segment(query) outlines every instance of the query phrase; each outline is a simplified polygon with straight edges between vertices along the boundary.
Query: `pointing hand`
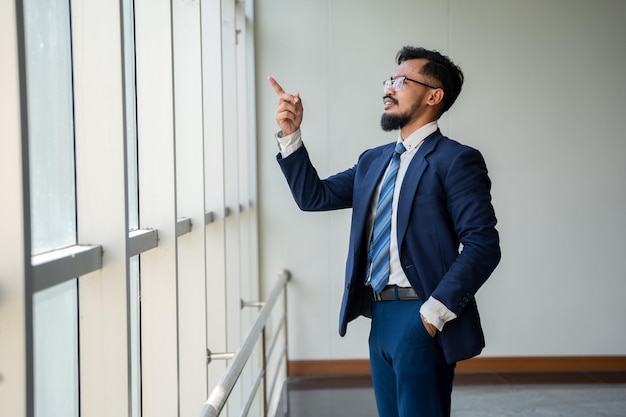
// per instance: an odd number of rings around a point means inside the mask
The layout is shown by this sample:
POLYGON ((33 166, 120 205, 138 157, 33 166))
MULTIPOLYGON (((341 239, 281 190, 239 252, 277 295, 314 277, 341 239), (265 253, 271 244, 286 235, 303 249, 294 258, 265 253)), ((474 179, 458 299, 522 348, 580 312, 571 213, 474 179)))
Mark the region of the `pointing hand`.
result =
POLYGON ((303 116, 303 107, 299 93, 291 94, 286 93, 277 81, 272 77, 268 77, 268 81, 273 87, 279 98, 276 114, 276 120, 283 134, 284 135, 288 135, 299 129, 303 116))

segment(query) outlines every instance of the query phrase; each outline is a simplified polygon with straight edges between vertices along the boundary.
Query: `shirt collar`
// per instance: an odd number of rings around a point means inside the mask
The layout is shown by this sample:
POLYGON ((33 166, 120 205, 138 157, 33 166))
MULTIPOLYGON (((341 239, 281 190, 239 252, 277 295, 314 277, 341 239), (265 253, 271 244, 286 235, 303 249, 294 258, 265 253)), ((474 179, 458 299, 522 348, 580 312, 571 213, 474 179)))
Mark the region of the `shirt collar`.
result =
POLYGON ((438 124, 436 120, 421 127, 403 140, 400 132, 398 136, 397 142, 403 142, 404 145, 408 153, 418 148, 424 140, 427 137, 438 129, 438 124))

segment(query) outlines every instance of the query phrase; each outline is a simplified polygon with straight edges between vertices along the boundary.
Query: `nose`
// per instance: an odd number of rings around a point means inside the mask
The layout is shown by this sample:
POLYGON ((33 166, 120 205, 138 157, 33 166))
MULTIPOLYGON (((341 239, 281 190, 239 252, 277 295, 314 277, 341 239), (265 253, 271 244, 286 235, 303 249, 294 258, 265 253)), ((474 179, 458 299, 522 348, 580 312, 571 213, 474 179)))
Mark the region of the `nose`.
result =
POLYGON ((384 93, 391 96, 396 94, 396 92, 393 86, 393 83, 389 83, 389 85, 384 88, 384 93))

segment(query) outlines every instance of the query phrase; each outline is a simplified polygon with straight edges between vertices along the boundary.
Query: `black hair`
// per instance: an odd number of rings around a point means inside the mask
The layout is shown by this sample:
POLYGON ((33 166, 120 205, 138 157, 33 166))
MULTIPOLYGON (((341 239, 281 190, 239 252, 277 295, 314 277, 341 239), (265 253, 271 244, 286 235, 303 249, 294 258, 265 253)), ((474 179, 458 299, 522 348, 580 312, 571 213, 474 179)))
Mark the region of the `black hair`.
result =
POLYGON ((427 49, 420 47, 405 46, 396 54, 396 60, 398 65, 405 61, 412 59, 426 59, 429 61, 422 68, 420 72, 429 79, 437 80, 441 84, 444 94, 440 115, 449 109, 456 100, 460 93, 464 78, 462 70, 450 60, 450 58, 436 51, 427 49))

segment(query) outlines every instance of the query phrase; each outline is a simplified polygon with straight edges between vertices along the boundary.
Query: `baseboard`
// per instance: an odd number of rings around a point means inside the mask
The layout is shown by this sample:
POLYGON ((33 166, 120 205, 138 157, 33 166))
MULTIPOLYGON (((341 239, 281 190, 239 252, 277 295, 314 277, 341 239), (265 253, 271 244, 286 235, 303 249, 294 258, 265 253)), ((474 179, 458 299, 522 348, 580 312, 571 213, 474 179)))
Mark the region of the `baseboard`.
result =
POLYGON ((607 372, 611 371, 620 372, 626 371, 626 356, 556 356, 552 357, 479 357, 458 363, 457 368, 457 372, 591 372, 600 371, 607 372))
MULTIPOLYGON (((560 356, 556 357, 478 357, 465 361, 459 362, 456 369, 457 373, 470 372, 476 373, 485 372, 583 372, 587 371, 620 372, 626 371, 626 356, 560 356)), ((369 359, 356 359, 354 360, 290 360, 288 366, 288 376, 335 375, 368 375, 370 372, 369 359)))
POLYGON ((370 371, 369 359, 355 359, 353 360, 290 360, 288 363, 288 376, 294 376, 325 375, 368 375, 370 371))

